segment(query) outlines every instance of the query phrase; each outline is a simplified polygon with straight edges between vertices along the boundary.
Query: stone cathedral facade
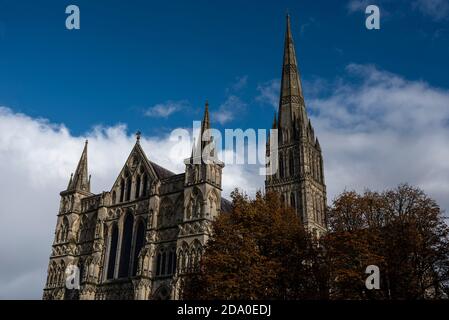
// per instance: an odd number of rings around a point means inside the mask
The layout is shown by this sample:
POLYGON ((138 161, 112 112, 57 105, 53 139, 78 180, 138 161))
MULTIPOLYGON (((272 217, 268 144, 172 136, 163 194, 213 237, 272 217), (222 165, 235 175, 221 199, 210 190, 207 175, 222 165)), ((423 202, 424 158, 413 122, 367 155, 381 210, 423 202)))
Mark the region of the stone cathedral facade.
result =
MULTIPOLYGON (((90 190, 87 141, 75 172, 71 177, 66 189, 60 193, 61 198, 43 298, 48 299, 179 299, 184 278, 197 270, 202 253, 211 231, 211 223, 219 214, 231 211, 231 203, 221 197, 221 179, 224 166, 210 151, 213 161, 202 161, 201 154, 213 140, 207 133, 210 128, 209 111, 206 104, 200 135, 201 139, 194 146, 191 157, 185 160, 185 173, 176 174, 156 164, 148 159, 140 144, 140 134, 137 135, 136 143, 110 191, 94 194, 90 190), (79 287, 66 287, 67 271, 68 266, 76 266, 79 271, 79 287)), ((293 207, 309 230, 319 235, 326 231, 325 207, 326 203, 326 188, 324 183, 323 162, 320 146, 306 113, 291 31, 288 16, 285 42, 279 114, 274 120, 273 127, 279 130, 278 173, 266 177, 265 187, 267 191, 278 191, 284 203, 293 207)))
MULTIPOLYGON (((211 228, 210 222, 223 210, 229 210, 231 203, 221 198, 221 178, 224 165, 218 161, 208 163, 194 158, 205 146, 204 141, 198 144, 191 157, 185 161, 186 166, 185 173, 175 174, 148 160, 140 144, 139 134, 136 143, 110 191, 99 194, 91 194, 88 170, 87 141, 74 175, 70 179, 67 189, 61 193, 61 199, 54 241, 48 269, 48 276, 43 298, 48 299, 177 299, 184 276, 196 270, 211 228), (65 269, 70 265, 76 265, 80 271, 80 289, 67 289, 65 269)), ((207 103, 200 135, 209 130, 209 113, 207 103)))

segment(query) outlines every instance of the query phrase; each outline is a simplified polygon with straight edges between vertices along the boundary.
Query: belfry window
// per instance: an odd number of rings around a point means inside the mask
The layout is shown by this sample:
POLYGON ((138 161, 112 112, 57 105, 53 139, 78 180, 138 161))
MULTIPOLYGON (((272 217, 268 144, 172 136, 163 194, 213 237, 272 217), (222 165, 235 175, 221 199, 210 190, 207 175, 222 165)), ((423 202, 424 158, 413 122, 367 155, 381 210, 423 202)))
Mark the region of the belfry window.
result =
POLYGON ((294 176, 295 172, 294 171, 294 160, 293 151, 290 151, 289 158, 289 174, 290 176, 294 176))

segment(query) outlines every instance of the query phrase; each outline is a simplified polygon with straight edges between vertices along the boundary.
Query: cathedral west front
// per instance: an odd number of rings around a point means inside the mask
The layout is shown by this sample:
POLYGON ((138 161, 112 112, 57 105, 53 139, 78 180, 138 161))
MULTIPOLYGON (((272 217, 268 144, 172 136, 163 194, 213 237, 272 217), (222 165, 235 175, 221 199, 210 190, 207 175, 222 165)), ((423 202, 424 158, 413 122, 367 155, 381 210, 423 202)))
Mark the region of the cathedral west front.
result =
MULTIPOLYGON (((185 173, 176 174, 156 164, 149 159, 142 148, 139 133, 133 148, 110 190, 97 194, 91 192, 88 165, 88 142, 84 147, 77 168, 70 178, 66 189, 60 193, 61 198, 43 298, 52 299, 179 299, 184 279, 198 270, 199 262, 211 231, 211 223, 217 216, 232 210, 232 204, 222 197, 222 175, 225 165, 219 161, 211 162, 195 159, 197 152, 192 152, 192 156, 185 160, 185 173), (79 272, 79 287, 69 289, 66 285, 66 271, 68 266, 75 266, 79 272)), ((320 145, 307 114, 289 19, 287 16, 287 27, 285 39, 278 115, 274 119, 272 128, 278 130, 277 172, 266 177, 265 190, 278 192, 283 202, 295 209, 306 228, 316 235, 326 232, 326 188, 324 178, 323 159, 320 145)), ((203 138, 211 127, 209 116, 209 107, 206 103, 200 134, 203 138)), ((193 147, 202 154, 205 145, 200 141, 193 147)))

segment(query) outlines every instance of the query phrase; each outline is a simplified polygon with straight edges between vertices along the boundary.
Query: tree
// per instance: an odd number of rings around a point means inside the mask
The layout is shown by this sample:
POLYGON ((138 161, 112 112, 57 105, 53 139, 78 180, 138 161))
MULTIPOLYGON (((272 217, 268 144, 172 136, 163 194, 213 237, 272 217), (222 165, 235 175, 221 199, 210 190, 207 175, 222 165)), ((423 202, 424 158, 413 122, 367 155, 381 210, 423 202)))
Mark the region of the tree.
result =
POLYGON ((199 273, 187 279, 184 290, 184 299, 396 299, 436 299, 449 297, 449 229, 436 202, 419 189, 406 185, 401 185, 395 189, 380 193, 367 191, 361 195, 353 191, 343 193, 335 199, 327 212, 329 231, 319 239, 315 239, 305 231, 297 214, 290 208, 283 206, 277 193, 259 194, 253 200, 235 190, 233 194, 233 208, 230 213, 220 215, 213 225, 213 232, 206 246, 199 273), (377 265, 380 270, 380 290, 368 290, 364 283, 368 276, 365 272, 368 265, 377 265))
POLYGON ((352 192, 345 192, 334 201, 328 215, 330 231, 322 240, 327 252, 331 293, 331 298, 340 299, 418 299, 447 297, 447 284, 449 277, 449 229, 437 204, 421 190, 407 185, 401 185, 395 189, 379 193, 367 191, 362 195, 352 192), (370 263, 379 266, 381 277, 381 290, 368 291, 364 284, 365 277, 364 270, 370 263))
POLYGON ((325 298, 328 290, 325 284, 320 277, 322 270, 319 262, 320 256, 318 248, 303 228, 300 220, 293 210, 281 205, 278 194, 270 193, 263 195, 259 192, 253 200, 236 190, 232 193, 233 203, 233 210, 229 213, 220 215, 214 223, 212 235, 206 246, 205 253, 201 262, 200 272, 186 280, 182 296, 186 299, 309 299, 325 298))

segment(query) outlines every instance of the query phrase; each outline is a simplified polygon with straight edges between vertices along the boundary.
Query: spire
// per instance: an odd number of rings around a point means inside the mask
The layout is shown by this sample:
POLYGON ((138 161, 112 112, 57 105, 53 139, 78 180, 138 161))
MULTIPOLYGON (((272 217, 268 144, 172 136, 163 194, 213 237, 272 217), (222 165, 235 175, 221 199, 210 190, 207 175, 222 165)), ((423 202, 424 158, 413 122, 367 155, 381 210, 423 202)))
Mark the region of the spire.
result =
POLYGON ((194 137, 194 141, 191 158, 197 157, 201 157, 204 149, 206 145, 207 145, 212 141, 213 137, 210 136, 210 132, 207 130, 210 130, 210 123, 209 108, 209 104, 207 100, 205 104, 205 109, 203 119, 201 123, 201 129, 199 137, 197 141, 196 142, 194 137))
POLYGON ((209 104, 207 100, 206 99, 205 108, 202 124, 201 132, 202 134, 205 130, 210 129, 210 125, 209 110, 209 104))
POLYGON ((90 177, 88 174, 88 168, 87 153, 88 141, 86 140, 84 148, 82 154, 75 172, 71 177, 68 189, 69 190, 83 191, 90 192, 90 177))
POLYGON ((292 64, 296 65, 296 58, 295 53, 294 46, 289 46, 294 44, 291 29, 291 21, 290 16, 287 12, 286 19, 286 29, 284 47, 284 65, 288 64, 292 64))
POLYGON ((291 28, 290 15, 287 14, 287 22, 285 38, 284 47, 283 67, 282 82, 282 97, 286 96, 285 97, 293 95, 302 97, 302 91, 297 64, 296 56, 293 38, 291 28))
POLYGON ((294 118, 300 119, 299 113, 304 112, 303 108, 304 102, 299 72, 297 62, 293 38, 291 28, 290 15, 287 14, 286 21, 286 28, 284 48, 283 64, 282 71, 281 90, 279 110, 279 125, 280 129, 283 128, 291 127, 294 118))
POLYGON ((210 124, 209 109, 209 105, 208 101, 206 101, 204 114, 201 126, 201 130, 199 140, 201 143, 201 150, 203 150, 206 144, 207 145, 210 141, 211 137, 210 136, 210 132, 207 130, 210 130, 210 124))

